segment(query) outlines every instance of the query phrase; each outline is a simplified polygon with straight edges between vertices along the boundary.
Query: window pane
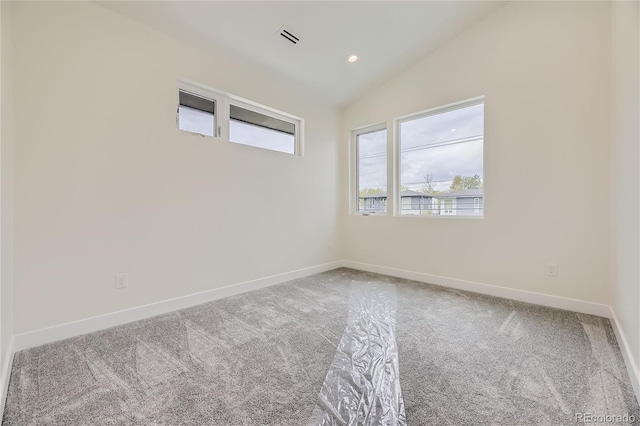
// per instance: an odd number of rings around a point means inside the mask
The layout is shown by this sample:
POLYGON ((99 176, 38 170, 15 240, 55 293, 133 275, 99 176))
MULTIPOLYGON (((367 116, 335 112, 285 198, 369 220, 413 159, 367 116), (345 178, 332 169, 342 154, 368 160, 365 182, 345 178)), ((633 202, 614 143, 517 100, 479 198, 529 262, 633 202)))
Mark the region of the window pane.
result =
POLYGON ((208 136, 215 136, 215 101, 198 96, 184 91, 179 91, 179 100, 178 117, 179 129, 208 136))
POLYGON ((232 119, 230 122, 230 141, 236 143, 293 154, 295 150, 295 139, 293 135, 246 123, 232 119))
POLYGON ((402 195, 422 200, 422 203, 401 203, 401 214, 422 215, 469 215, 482 216, 484 207, 483 196, 483 160, 484 104, 480 103, 458 109, 407 120, 400 123, 401 177, 402 195))
POLYGON ((295 124, 262 114, 233 105, 230 106, 230 141, 236 143, 292 154, 295 154, 295 124))
POLYGON ((371 213, 386 212, 387 199, 387 130, 382 130, 360 134, 356 136, 357 150, 357 186, 358 196, 357 211, 361 211, 371 213))
POLYGON ((179 129, 208 136, 214 136, 214 125, 213 114, 203 112, 198 110, 183 106, 179 106, 179 129))

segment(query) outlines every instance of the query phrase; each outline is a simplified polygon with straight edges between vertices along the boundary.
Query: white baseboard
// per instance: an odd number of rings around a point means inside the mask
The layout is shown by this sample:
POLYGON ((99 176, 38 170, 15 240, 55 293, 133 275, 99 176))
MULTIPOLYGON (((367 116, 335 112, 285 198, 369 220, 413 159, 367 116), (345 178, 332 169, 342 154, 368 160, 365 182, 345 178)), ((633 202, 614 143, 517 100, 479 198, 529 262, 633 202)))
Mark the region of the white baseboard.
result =
POLYGON ((342 261, 341 266, 363 271, 376 273, 452 288, 504 298, 550 307, 599 316, 610 319, 615 334, 620 347, 628 374, 637 399, 640 401, 640 367, 636 361, 623 331, 620 327, 614 310, 608 305, 557 296, 508 288, 446 277, 352 261, 342 261))
POLYGON ((5 361, 1 368, 0 385, 1 386, 0 393, 0 415, 4 414, 4 409, 8 392, 10 377, 11 369, 15 352, 15 340, 13 336, 10 339, 6 354, 5 361))
POLYGON ((612 312, 608 305, 496 286, 417 272, 351 261, 337 261, 324 264, 236 284, 124 310, 75 321, 16 335, 14 343, 14 352, 88 333, 171 312, 215 300, 263 288, 295 279, 342 267, 377 273, 458 289, 541 305, 611 318, 612 312))
POLYGON ((14 347, 12 353, 33 347, 93 332, 186 308, 219 299, 259 289, 338 268, 343 262, 337 261, 244 282, 176 298, 115 312, 66 323, 21 334, 15 336, 14 347))
POLYGON ((342 266, 354 269, 397 277, 431 284, 493 296, 539 305, 610 318, 612 313, 608 305, 551 295, 503 287, 424 273, 375 265, 352 261, 342 261, 342 266))
POLYGON ((539 293, 526 291, 412 271, 352 261, 337 261, 227 286, 146 305, 37 330, 12 337, 8 350, 8 355, 2 368, 0 412, 3 413, 9 382, 10 370, 15 352, 37 346, 163 314, 219 299, 255 290, 342 267, 382 274, 432 284, 540 305, 610 318, 623 355, 636 396, 640 399, 640 371, 623 332, 620 328, 614 311, 608 305, 539 293))
POLYGON ((635 392, 637 400, 640 402, 640 368, 635 359, 634 355, 629 346, 624 332, 620 326, 614 309, 611 307, 611 318, 612 326, 621 350, 628 373, 630 380, 635 392))

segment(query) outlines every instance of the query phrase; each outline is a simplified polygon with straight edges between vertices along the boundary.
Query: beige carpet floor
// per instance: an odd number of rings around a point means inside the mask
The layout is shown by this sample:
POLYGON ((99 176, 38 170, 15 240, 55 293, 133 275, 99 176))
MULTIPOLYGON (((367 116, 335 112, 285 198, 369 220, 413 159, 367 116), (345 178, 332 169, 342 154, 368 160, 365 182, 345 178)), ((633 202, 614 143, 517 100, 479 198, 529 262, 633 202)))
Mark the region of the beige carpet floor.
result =
POLYGON ((349 312, 349 294, 352 281, 390 284, 396 288, 395 331, 399 376, 407 425, 576 425, 576 414, 635 416, 635 425, 640 424, 640 412, 610 322, 603 318, 527 304, 346 269, 339 269, 126 325, 19 352, 14 358, 3 425, 309 425, 319 394, 346 329, 349 312))

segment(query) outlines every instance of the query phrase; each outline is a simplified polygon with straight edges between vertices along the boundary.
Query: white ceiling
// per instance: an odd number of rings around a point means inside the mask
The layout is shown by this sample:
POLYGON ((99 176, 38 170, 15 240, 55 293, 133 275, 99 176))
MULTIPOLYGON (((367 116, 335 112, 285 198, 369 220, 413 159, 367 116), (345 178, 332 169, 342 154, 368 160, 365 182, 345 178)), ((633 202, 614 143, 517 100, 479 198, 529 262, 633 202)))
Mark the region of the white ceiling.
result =
POLYGON ((268 1, 245 2, 241 1, 107 1, 98 3, 109 9, 191 43, 216 43, 282 75, 332 104, 345 105, 364 93, 423 57, 499 7, 504 2, 486 1, 268 1), (295 46, 277 33, 282 24, 294 31, 302 40, 295 46), (350 53, 357 53, 360 58, 356 64, 348 64, 346 59, 350 53))

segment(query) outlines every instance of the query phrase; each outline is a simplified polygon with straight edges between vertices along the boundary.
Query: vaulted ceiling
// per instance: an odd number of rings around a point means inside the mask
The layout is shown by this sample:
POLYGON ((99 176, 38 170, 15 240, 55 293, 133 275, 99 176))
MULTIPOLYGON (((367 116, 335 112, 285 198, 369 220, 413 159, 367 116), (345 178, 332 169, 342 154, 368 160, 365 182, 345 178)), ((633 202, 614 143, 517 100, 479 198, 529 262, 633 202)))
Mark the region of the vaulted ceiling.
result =
POLYGON ((343 106, 420 59, 501 6, 504 2, 486 1, 269 1, 245 2, 206 1, 116 1, 112 2, 99 2, 102 6, 188 42, 218 44, 284 76, 295 84, 302 85, 322 99, 335 105, 343 106), (279 34, 283 25, 301 40, 295 45, 279 34), (351 65, 346 59, 352 54, 358 54, 359 60, 351 65))

